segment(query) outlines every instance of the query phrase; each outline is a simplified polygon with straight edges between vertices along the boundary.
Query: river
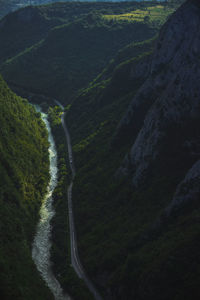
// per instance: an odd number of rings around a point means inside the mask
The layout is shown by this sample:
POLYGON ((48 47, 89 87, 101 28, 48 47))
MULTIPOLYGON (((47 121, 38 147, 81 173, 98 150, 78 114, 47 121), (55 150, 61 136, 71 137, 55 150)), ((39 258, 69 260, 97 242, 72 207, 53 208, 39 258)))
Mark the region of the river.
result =
POLYGON ((56 300, 71 300, 70 296, 65 294, 64 293, 59 283, 55 277, 52 271, 50 257, 50 250, 52 245, 51 240, 51 227, 50 222, 55 213, 53 206, 53 199, 52 195, 57 183, 58 170, 57 165, 57 153, 55 143, 51 132, 51 128, 47 118, 47 114, 41 112, 40 106, 35 106, 37 111, 41 113, 41 117, 45 124, 48 131, 49 150, 50 166, 50 180, 47 188, 47 192, 43 200, 40 210, 40 217, 33 243, 32 252, 32 257, 40 274, 52 292, 56 300))

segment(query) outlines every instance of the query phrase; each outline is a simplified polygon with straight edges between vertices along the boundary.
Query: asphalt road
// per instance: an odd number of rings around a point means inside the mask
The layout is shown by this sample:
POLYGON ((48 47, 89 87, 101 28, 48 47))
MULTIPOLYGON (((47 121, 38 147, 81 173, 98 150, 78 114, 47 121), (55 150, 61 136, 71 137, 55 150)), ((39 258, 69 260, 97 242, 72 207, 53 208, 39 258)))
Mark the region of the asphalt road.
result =
MULTIPOLYGON (((84 269, 81 263, 79 258, 77 244, 75 227, 74 222, 73 208, 72 197, 73 181, 76 174, 74 162, 73 157, 73 153, 71 143, 70 135, 65 122, 64 120, 65 118, 65 113, 63 113, 61 118, 62 124, 64 130, 67 143, 68 151, 68 157, 72 174, 72 180, 68 188, 68 200, 69 222, 70 232, 71 254, 71 262, 72 266, 79 277, 79 278, 83 279, 88 288, 93 295, 95 300, 103 300, 103 299, 100 295, 91 281, 86 274, 84 269)), ((64 108, 60 102, 56 100, 55 99, 56 104, 58 104, 64 111, 64 108)))

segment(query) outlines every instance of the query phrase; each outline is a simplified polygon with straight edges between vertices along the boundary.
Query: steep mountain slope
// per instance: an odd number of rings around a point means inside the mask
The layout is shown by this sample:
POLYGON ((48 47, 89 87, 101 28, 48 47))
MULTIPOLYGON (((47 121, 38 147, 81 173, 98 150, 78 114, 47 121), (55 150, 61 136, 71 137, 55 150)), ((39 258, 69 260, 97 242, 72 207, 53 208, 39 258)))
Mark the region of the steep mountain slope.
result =
MULTIPOLYGON (((198 132, 194 129, 198 127, 200 106, 198 97, 200 92, 199 85, 199 62, 198 53, 200 46, 200 41, 199 37, 195 32, 195 27, 198 31, 199 25, 199 8, 190 4, 184 4, 175 15, 173 20, 170 20, 161 31, 155 52, 149 70, 149 74, 148 78, 142 86, 133 100, 126 114, 119 127, 119 131, 123 131, 130 127, 134 127, 134 120, 141 105, 145 105, 151 108, 145 112, 145 117, 143 126, 138 128, 138 133, 135 128, 135 142, 131 150, 130 159, 127 163, 132 170, 134 169, 133 180, 133 184, 139 184, 144 172, 145 174, 154 160, 158 160, 162 151, 166 152, 166 148, 162 148, 173 136, 176 141, 176 148, 173 157, 175 161, 184 159, 180 156, 180 152, 185 157, 184 164, 187 170, 187 163, 191 164, 196 158, 192 150, 185 143, 186 141, 190 144, 192 140, 198 149, 198 132), (191 21, 191 15, 186 12, 189 8, 192 15, 191 21), (172 45, 169 50, 168 44, 172 45), (182 137, 185 130, 184 138, 182 137)), ((169 150, 171 145, 167 145, 169 150)), ((172 156, 172 153, 167 154, 172 156)))
MULTIPOLYGON (((168 300, 199 299, 200 295, 199 223, 200 173, 199 165, 200 157, 200 143, 199 130, 200 120, 199 89, 200 9, 198 0, 191 0, 182 6, 168 21, 162 29, 158 38, 131 44, 122 49, 89 86, 81 91, 68 109, 67 120, 71 133, 77 169, 73 193, 76 226, 81 259, 89 275, 101 291, 105 299, 168 300)), ((33 230, 29 223, 31 217, 35 225, 41 194, 37 192, 37 205, 30 204, 29 199, 36 187, 39 192, 47 181, 46 162, 43 170, 33 169, 34 157, 38 157, 37 162, 42 169, 42 161, 47 162, 44 152, 47 146, 42 138, 45 132, 37 137, 45 147, 36 155, 38 144, 31 133, 26 121, 26 135, 15 119, 16 107, 12 106, 14 114, 3 113, 1 121, 3 134, 2 159, 2 174, 6 181, 2 188, 4 199, 0 202, 2 207, 2 225, 1 265, 4 271, 0 275, 3 283, 2 294, 9 299, 49 299, 45 290, 41 289, 35 275, 26 273, 25 262, 29 264, 28 269, 33 271, 29 254, 30 243, 33 230), (16 147, 13 132, 18 136, 25 135, 29 140, 23 140, 20 150, 16 147), (20 250, 13 259, 13 244, 20 250), (12 139, 14 144, 5 154, 5 149, 12 139), (9 114, 17 122, 17 127, 8 119, 9 114), (9 242, 17 227, 16 240, 9 242), (22 146, 28 148, 20 159, 22 146), (10 272, 14 264, 18 272, 10 272), (30 140, 34 140, 34 146, 29 148, 30 140), (15 199, 16 204, 13 208, 12 199, 15 199), (16 161, 11 154, 15 153, 16 161), (29 181, 29 174, 33 175, 29 181), (38 170, 41 174, 38 179, 38 170), (35 214, 30 213, 31 208, 35 214)), ((75 22, 55 28, 49 32, 47 38, 9 61, 4 71, 8 73, 8 78, 24 86, 37 89, 56 96, 62 96, 64 100, 69 101, 67 93, 74 92, 81 84, 82 67, 91 62, 90 71, 95 66, 95 72, 88 75, 87 82, 102 68, 98 65, 104 58, 105 45, 109 45, 111 34, 122 32, 128 34, 134 24, 119 25, 105 22, 105 15, 111 17, 112 13, 104 13, 104 17, 94 14, 90 14, 75 22), (97 41, 97 48, 100 54, 98 64, 96 53, 77 47, 76 59, 72 56, 76 47, 92 40, 98 35, 102 33, 103 45, 97 41), (80 76, 72 88, 62 81, 66 74, 75 79, 80 76), (54 61, 55 54, 67 52, 66 61, 54 61), (74 74, 66 73, 65 66, 72 67, 68 61, 70 55, 73 61, 74 74), (64 71, 59 78, 56 69, 64 71), (62 40, 63 32, 67 37, 67 42, 62 40), (78 40, 73 37, 79 31, 78 40), (89 52, 91 57, 84 58, 89 52), (76 61, 81 52, 80 61, 76 61), (33 62, 37 58, 35 67, 33 62)), ((53 256, 57 263, 54 268, 66 290, 70 282, 72 293, 76 293, 76 298, 87 299, 87 292, 81 295, 82 290, 76 287, 73 272, 67 270, 66 262, 62 250, 68 252, 65 242, 67 228, 63 229, 62 224, 66 224, 66 204, 61 203, 67 193, 65 183, 68 176, 65 165, 64 141, 57 147, 62 154, 59 163, 61 167, 59 183, 55 194, 57 210, 59 214, 54 220, 55 224, 53 256)), ((12 97, 6 86, 2 83, 2 99, 12 97)), ((59 122, 59 111, 51 111, 52 121, 59 122)), ((118 49, 127 43, 120 40, 118 49)), ((20 98, 15 98, 15 102, 21 102, 20 98)), ((56 132, 58 145, 60 137, 56 132)), ((6 109, 4 100, 2 111, 6 109)), ((34 121, 29 127, 34 129, 34 121)), ((142 39, 147 37, 142 33, 142 39)))
POLYGON ((200 70, 199 60, 200 38, 198 29, 200 25, 200 9, 196 1, 187 1, 168 21, 163 27, 158 38, 153 54, 147 53, 152 50, 148 43, 140 50, 144 54, 137 58, 133 57, 139 48, 136 44, 132 49, 133 53, 132 59, 126 62, 125 58, 119 66, 115 60, 85 91, 84 89, 69 110, 67 120, 73 140, 77 169, 77 174, 74 184, 74 196, 77 229, 81 258, 89 274, 104 293, 105 299, 162 299, 166 300, 177 299, 199 299, 200 295, 199 282, 200 278, 199 237, 200 228, 199 224, 200 172, 199 166, 200 152, 199 128, 200 124, 199 80, 200 70), (128 111, 124 114, 128 103, 130 103, 128 111), (122 113, 124 116, 119 123, 122 113))
POLYGON ((93 6, 87 3, 81 5, 81 7, 79 3, 56 3, 43 6, 34 7, 32 6, 26 7, 8 15, 0 21, 0 38, 1 42, 0 57, 0 63, 4 62, 7 59, 11 58, 16 55, 30 47, 41 40, 46 37, 50 29, 56 26, 68 23, 72 21, 76 18, 89 12, 95 9, 96 10, 102 9, 102 5, 95 5, 93 6))
POLYGON ((39 116, 26 100, 16 96, 7 86, 5 82, 0 77, 0 121, 1 125, 0 146, 0 207, 0 268, 0 299, 52 299, 50 292, 44 285, 32 260, 31 253, 31 246, 36 225, 38 218, 38 213, 44 193, 45 193, 49 177, 48 144, 46 130, 39 116))
MULTIPOLYGON (((167 17, 173 10, 166 4, 161 5, 130 2, 132 3, 120 3, 116 4, 110 3, 95 3, 97 4, 81 3, 57 4, 36 8, 27 8, 16 13, 16 18, 22 15, 28 18, 28 24, 35 23, 33 16, 35 14, 40 17, 41 21, 37 24, 35 29, 30 29, 28 25, 26 31, 32 37, 25 41, 26 34, 23 34, 23 39, 20 39, 20 43, 14 42, 12 48, 17 51, 11 51, 10 43, 13 38, 13 34, 5 35, 8 32, 7 25, 2 23, 4 34, 0 33, 0 39, 3 45, 2 50, 2 63, 0 69, 6 80, 24 88, 51 96, 58 97, 66 103, 71 101, 80 88, 86 87, 91 80, 102 70, 119 49, 134 41, 140 41, 153 37, 167 17), (67 23, 49 30, 57 23, 67 23), (39 41, 38 32, 42 28, 40 35, 43 40, 39 41), (34 36, 37 43, 34 45, 34 36)), ((21 27, 24 27, 20 18, 19 29, 13 31, 18 34, 21 27)), ((8 17, 13 20, 14 16, 13 14, 8 17)), ((10 28, 13 28, 13 23, 12 23, 10 28)))
MULTIPOLYGON (((41 6, 29 6, 9 14, 0 21, 0 38, 1 42, 0 57, 0 63, 18 54, 38 42, 42 39, 45 38, 49 30, 54 27, 71 22, 77 18, 82 17, 91 12, 97 12, 114 14, 117 13, 124 13, 147 6, 147 4, 131 2, 117 3, 119 4, 111 3, 87 3, 71 2, 59 3, 60 2, 41 6)), ((153 7, 156 4, 152 4, 153 7)))
MULTIPOLYGON (((58 2, 57 0, 0 0, 0 18, 4 16, 10 12, 18 9, 28 5, 42 5, 51 3, 58 2)), ((89 0, 91 1, 86 1, 87 3, 86 5, 91 4, 97 7, 102 6, 102 4, 105 4, 105 1, 104 3, 101 1, 97 1, 89 0)), ((117 2, 121 5, 119 6, 125 6, 129 3, 125 3, 117 0, 115 1, 114 1, 106 3, 107 6, 112 7, 116 6, 114 5, 116 4, 112 2, 117 2)), ((175 0, 177 1, 172 0, 169 2, 175 2, 175 6, 177 2, 180 3, 184 1, 182 0, 175 0)), ((75 6, 77 4, 76 1, 72 1, 64 0, 63 3, 66 2, 68 3, 71 2, 70 4, 74 2, 75 2, 75 6)), ((144 2, 141 0, 136 0, 136 2, 144 2)), ((81 2, 85 2, 85 1, 81 1, 81 2)))
POLYGON ((75 144, 78 140, 87 138, 88 134, 91 134, 91 130, 94 132, 99 129, 101 122, 112 120, 114 129, 119 120, 123 113, 124 113, 131 98, 146 76, 144 73, 144 68, 146 68, 146 60, 148 61, 152 53, 156 39, 156 37, 152 38, 152 39, 136 43, 134 42, 128 45, 119 51, 114 59, 112 59, 106 67, 90 84, 87 88, 82 90, 79 95, 72 104, 67 118, 72 135, 72 139, 75 144), (141 78, 140 78, 139 72, 137 81, 133 73, 135 67, 140 62, 141 71, 142 69, 143 71, 141 78), (75 116, 79 116, 74 123, 73 120, 75 116))
MULTIPOLYGON (((135 22, 106 20, 105 14, 119 14, 145 6, 147 4, 123 3, 115 5, 111 3, 100 3, 91 5, 87 3, 59 4, 36 8, 29 7, 6 17, 1 21, 0 30, 2 69, 6 66, 5 74, 9 74, 7 78, 24 87, 38 90, 52 96, 62 96, 64 100, 69 101, 70 94, 89 82, 106 64, 116 51, 131 41, 136 40, 143 40, 153 36, 158 29, 159 25, 154 26, 149 22, 135 22), (101 11, 101 15, 94 13, 87 14, 95 9, 101 11)), ((0 248, 1 280, 1 293, 2 299, 51 299, 51 295, 42 285, 31 259, 30 250, 39 207, 48 179, 48 168, 46 133, 33 109, 23 100, 11 93, 6 85, 2 82, 2 152, 1 156, 2 172, 5 182, 2 181, 1 218, 1 244, 0 248), (4 151, 8 144, 8 151, 4 151), (13 247, 16 248, 13 255, 13 247), (9 200, 8 204, 5 199, 9 200)), ((95 94, 96 85, 103 88, 102 101, 106 104, 105 99, 112 97, 112 102, 99 111, 97 121, 102 120, 103 137, 105 136, 104 129, 109 128, 109 123, 103 121, 111 116, 116 119, 108 131, 109 135, 115 127, 136 89, 141 83, 137 82, 135 90, 131 88, 132 80, 125 81, 130 77, 125 73, 132 70, 137 63, 149 59, 153 41, 143 43, 134 44, 123 50, 101 75, 79 98, 85 97, 84 93, 90 95, 88 105, 92 98, 91 90, 95 94), (121 83, 121 75, 124 75, 123 89, 115 90, 115 85, 121 83), (119 104, 117 112, 112 115, 112 110, 119 104), (132 47, 135 55, 129 54, 132 47), (142 54, 141 58, 136 56, 142 54)), ((55 228, 53 235, 54 245, 52 250, 53 258, 55 262, 54 269, 64 287, 72 293, 75 299, 89 299, 88 292, 82 282, 76 279, 74 273, 66 263, 65 256, 69 260, 68 250, 66 242, 67 230, 66 205, 62 201, 66 195, 66 189, 65 182, 67 174, 65 165, 64 142, 58 146, 58 151, 62 152, 59 163, 61 169, 58 186, 55 192, 56 205, 60 213, 54 218, 55 228)), ((84 106, 84 100, 80 106, 84 106)))
POLYGON ((110 25, 99 16, 90 15, 83 19, 65 26, 55 28, 42 43, 36 45, 21 55, 5 63, 1 69, 5 78, 14 83, 30 89, 35 89, 40 91, 44 90, 47 94, 57 96, 69 102, 71 98, 78 89, 85 86, 96 76, 115 53, 119 49, 132 41, 143 40, 152 36, 156 30, 150 28, 145 24, 130 23, 120 24, 112 24, 110 25))
POLYGON ((56 15, 56 10, 54 18, 51 17, 51 10, 47 8, 43 9, 36 7, 27 7, 6 16, 2 19, 0 23, 0 38, 2 46, 0 52, 0 63, 16 55, 27 48, 31 46, 45 37, 50 29, 55 26, 62 24, 67 21, 67 16, 64 14, 61 16, 56 15))

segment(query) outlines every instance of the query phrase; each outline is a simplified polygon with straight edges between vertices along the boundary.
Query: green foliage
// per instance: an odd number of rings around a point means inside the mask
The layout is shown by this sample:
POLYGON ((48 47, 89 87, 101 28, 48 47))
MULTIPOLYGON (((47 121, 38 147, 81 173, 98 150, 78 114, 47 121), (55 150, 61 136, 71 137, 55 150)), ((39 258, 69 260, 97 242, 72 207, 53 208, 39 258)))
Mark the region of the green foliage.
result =
MULTIPOLYGON (((46 95, 58 97, 66 103, 70 103, 79 89, 86 87, 91 80, 102 70, 117 51, 131 42, 136 42, 148 39, 154 35, 160 26, 153 27, 145 22, 109 22, 100 13, 105 13, 106 8, 112 7, 111 13, 122 13, 138 7, 138 3, 114 4, 92 4, 80 3, 71 5, 75 7, 79 5, 79 9, 73 11, 71 20, 66 14, 66 22, 59 26, 53 26, 50 11, 51 6, 47 6, 47 13, 43 7, 36 9, 41 18, 50 24, 45 33, 41 33, 40 39, 30 39, 24 43, 24 48, 20 48, 14 41, 13 46, 17 50, 10 54, 8 60, 7 49, 11 43, 5 39, 13 39, 13 34, 9 33, 9 38, 2 39, 4 47, 2 49, 7 55, 1 54, 3 61, 0 68, 4 76, 8 81, 29 89, 38 93, 45 91, 46 95)), ((14 17, 10 15, 11 20, 14 17)), ((27 32, 30 32, 27 26, 27 32)), ((33 35, 30 30, 31 36, 33 35)))
POLYGON ((199 233, 198 215, 200 211, 199 204, 190 203, 190 210, 187 207, 178 212, 166 222, 162 216, 160 224, 155 223, 171 200, 178 184, 184 177, 186 171, 195 161, 195 156, 188 160, 184 149, 177 145, 183 145, 183 141, 197 136, 197 128, 199 128, 199 120, 192 123, 186 122, 178 132, 173 128, 169 128, 163 143, 160 156, 151 167, 151 172, 141 188, 134 189, 129 178, 117 178, 116 173, 132 143, 130 131, 127 139, 120 138, 117 147, 113 142, 113 137, 120 119, 134 94, 146 77, 137 82, 130 77, 130 70, 134 70, 136 64, 148 61, 155 40, 125 47, 99 76, 90 84, 88 88, 81 91, 68 112, 66 121, 70 129, 77 170, 77 174, 74 183, 73 198, 75 210, 75 218, 78 237, 81 260, 93 281, 102 288, 102 293, 109 289, 114 299, 166 299, 189 299, 195 290, 194 299, 199 299, 200 290, 198 284, 200 263, 198 253, 199 241, 198 237, 199 233), (169 152, 169 142, 172 146, 169 152))
POLYGON ((55 189, 53 194, 54 202, 54 208, 56 212, 52 220, 52 236, 53 246, 51 250, 51 259, 53 262, 53 270, 63 289, 75 299, 89 300, 93 298, 90 293, 86 287, 84 282, 80 279, 78 277, 71 265, 70 248, 70 242, 68 214, 68 209, 67 188, 70 182, 70 172, 68 171, 70 168, 67 157, 67 148, 66 141, 63 129, 61 125, 60 118, 60 107, 56 106, 49 108, 49 118, 51 125, 52 130, 56 144, 57 148, 58 160, 58 167, 59 171, 58 176, 58 183, 55 189))
POLYGON ((40 116, 30 104, 25 100, 15 95, 7 86, 4 81, 0 77, 0 121, 1 125, 0 150, 0 175, 1 179, 0 186, 0 217, 1 221, 0 226, 0 233, 1 237, 0 246, 0 283, 1 281, 0 293, 2 299, 36 299, 51 299, 52 297, 50 293, 41 280, 31 257, 31 246, 38 218, 38 213, 46 188, 49 178, 48 142, 46 129, 41 120, 40 116))
MULTIPOLYGON (((185 172, 185 167, 182 162, 185 156, 176 145, 175 132, 169 131, 165 141, 167 146, 169 134, 175 150, 166 154, 166 149, 162 149, 162 156, 158 160, 158 165, 152 165, 149 181, 144 183, 141 189, 133 189, 130 178, 117 178, 116 173, 132 142, 130 135, 124 138, 120 136, 117 146, 113 142, 118 124, 132 98, 145 79, 145 75, 137 81, 130 75, 137 64, 149 62, 155 39, 142 41, 153 36, 157 29, 167 16, 169 9, 153 6, 154 13, 145 9, 149 4, 124 3, 115 5, 111 4, 83 4, 77 3, 67 7, 76 8, 72 17, 62 15, 56 17, 56 25, 62 25, 53 28, 43 40, 37 39, 37 44, 22 47, 1 67, 8 79, 27 88, 44 91, 48 94, 62 97, 67 104, 77 92, 78 95, 67 109, 67 121, 72 138, 77 170, 77 174, 74 183, 73 197, 75 212, 75 217, 81 260, 89 275, 102 292, 109 290, 113 299, 139 299, 172 300, 190 299, 193 291, 199 300, 199 206, 195 205, 189 210, 184 210, 167 223, 164 219, 160 225, 155 227, 155 221, 161 216, 163 209, 172 198, 175 188, 185 172), (121 48, 114 59, 108 64, 109 59, 121 48), (143 14, 136 23, 136 13, 143 14), (137 31, 138 37, 132 34, 133 29, 137 31), (105 67, 98 77, 93 78, 105 67), (177 171, 173 166, 178 162, 177 171), (94 8, 101 13, 93 12, 94 8), (108 53, 107 48, 113 50, 108 53)), ((20 276, 25 274, 25 268, 15 274, 9 271, 15 264, 18 270, 22 260, 21 255, 13 256, 12 230, 17 231, 15 244, 17 249, 22 249, 23 258, 29 255, 28 249, 33 231, 28 222, 34 217, 29 212, 30 208, 34 211, 35 221, 38 207, 29 200, 34 192, 40 201, 48 175, 40 169, 28 180, 34 165, 43 166, 39 158, 33 159, 45 151, 37 152, 37 139, 31 136, 34 146, 22 138, 25 126, 27 138, 34 125, 27 122, 27 126, 21 125, 16 119, 17 126, 6 127, 10 123, 3 120, 2 141, 0 145, 2 165, 1 171, 3 198, 7 200, 0 202, 4 212, 1 217, 4 221, 1 225, 6 247, 0 247, 0 263, 3 270, 0 278, 6 287, 1 293, 9 292, 9 297, 16 299, 35 299, 29 290, 30 276, 20 276), (14 138, 18 127, 20 153, 23 152, 24 159, 20 159, 18 152, 6 137, 13 136, 14 145, 18 143, 14 138), (11 146, 12 157, 8 157, 4 150, 11 146), (30 171, 24 172, 15 161, 14 156, 22 167, 30 171), (31 186, 35 182, 36 190, 31 186), (17 213, 19 205, 21 214, 17 213), (10 257, 5 256, 6 250, 10 257)), ((69 235, 68 220, 66 216, 67 208, 67 185, 70 175, 67 168, 65 139, 60 127, 60 108, 49 108, 49 116, 56 141, 59 158, 59 181, 54 193, 56 214, 53 220, 53 243, 52 256, 54 263, 54 270, 63 287, 76 299, 87 299, 91 298, 82 281, 77 278, 70 265, 69 253, 69 235)), ((58 8, 57 14, 61 13, 60 7, 66 8, 65 4, 56 4, 58 8)), ((50 9, 45 18, 51 23, 50 9)), ((40 147, 46 137, 43 129, 40 147)), ((36 299, 49 299, 45 294, 36 299)), ((40 7, 44 17, 46 7, 40 7)), ((34 275, 33 287, 38 286, 34 275)), ((192 161, 186 161, 187 166, 192 161)), ((188 131, 184 126, 183 132, 188 131)), ((47 6, 47 10, 53 6, 47 6)), ((19 113, 18 118, 22 121, 19 113)))
POLYGON ((10 14, 2 19, 0 22, 0 38, 2 46, 0 50, 0 63, 6 60, 15 56, 21 52, 37 43, 45 37, 51 29, 55 27, 60 25, 69 23, 73 21, 77 18, 86 14, 94 10, 100 10, 106 6, 111 6, 115 9, 115 5, 108 5, 83 3, 81 4, 76 2, 74 3, 56 3, 42 6, 34 7, 27 7, 15 12, 10 14))
POLYGON ((118 217, 117 215, 122 208, 120 202, 122 195, 119 193, 120 187, 124 193, 130 193, 129 188, 123 187, 122 183, 116 183, 113 179, 113 175, 119 163, 122 159, 129 146, 128 144, 124 145, 114 152, 111 146, 111 138, 116 127, 129 102, 140 84, 135 82, 131 77, 129 71, 138 63, 144 59, 148 59, 149 54, 144 53, 151 50, 153 41, 149 41, 142 44, 138 44, 130 46, 130 54, 132 51, 132 58, 122 54, 127 51, 127 48, 123 49, 112 63, 112 67, 108 66, 109 72, 106 68, 100 77, 92 82, 87 89, 82 90, 77 98, 72 104, 67 114, 66 121, 70 128, 71 136, 74 145, 73 149, 76 160, 77 174, 75 181, 74 191, 75 211, 76 215, 75 219, 78 232, 78 240, 80 244, 80 251, 81 259, 85 265, 87 271, 96 284, 99 284, 93 271, 102 273, 104 268, 106 274, 113 271, 120 256, 118 250, 119 246, 116 244, 117 238, 108 233, 113 231, 118 222, 124 222, 124 226, 128 224, 122 219, 121 212, 118 217), (116 196, 118 208, 111 212, 112 202, 116 196), (106 207, 112 215, 114 219, 114 223, 109 221, 109 217, 106 211, 106 207), (103 254, 100 249, 107 249, 103 254), (91 249, 86 251, 87 245, 91 249), (122 58, 129 58, 127 61, 122 58), (139 47, 143 52, 138 50, 139 47))
POLYGON ((61 108, 58 106, 54 106, 56 107, 51 108, 53 107, 49 107, 48 114, 49 119, 51 123, 51 125, 53 128, 59 125, 60 123, 61 125, 61 117, 62 113, 63 113, 61 108))
POLYGON ((130 60, 136 59, 138 57, 142 55, 140 54, 144 55, 144 53, 150 53, 153 51, 155 42, 156 42, 157 36, 154 36, 153 38, 139 42, 133 42, 127 45, 123 48, 118 51, 117 54, 113 60, 112 58, 108 64, 107 64, 105 68, 93 81, 90 85, 93 85, 98 82, 110 78, 113 74, 115 68, 119 68, 119 64, 127 62, 130 60))
POLYGON ((111 127, 110 131, 114 130, 127 107, 128 104, 137 89, 141 85, 141 80, 135 80, 131 75, 131 69, 140 62, 144 60, 148 60, 154 45, 155 38, 139 43, 132 43, 118 52, 115 59, 112 60, 98 77, 90 83, 89 87, 80 91, 78 96, 71 105, 70 109, 67 113, 67 122, 70 128, 72 141, 75 145, 74 150, 80 150, 80 147, 87 145, 89 141, 101 131, 103 126, 107 128, 111 127), (73 122, 75 118, 77 122, 73 122))
POLYGON ((153 2, 154 6, 147 6, 140 9, 137 9, 133 11, 127 13, 121 14, 109 15, 105 14, 103 17, 108 21, 119 22, 119 23, 124 22, 132 22, 130 23, 139 22, 146 22, 152 25, 152 26, 156 26, 164 24, 168 16, 174 12, 174 8, 168 7, 166 4, 162 5, 156 5, 153 2))

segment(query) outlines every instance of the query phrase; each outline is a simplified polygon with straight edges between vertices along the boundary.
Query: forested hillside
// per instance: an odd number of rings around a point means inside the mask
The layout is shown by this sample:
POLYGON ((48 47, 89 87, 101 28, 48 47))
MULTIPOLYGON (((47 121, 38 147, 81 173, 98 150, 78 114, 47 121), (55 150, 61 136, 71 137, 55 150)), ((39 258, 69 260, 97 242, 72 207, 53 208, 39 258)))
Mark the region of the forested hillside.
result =
MULTIPOLYGON (((58 2, 57 0, 0 0, 0 18, 11 12, 23 7, 32 5, 40 5, 58 2)), ((91 2, 94 4, 96 4, 96 2, 101 2, 105 3, 107 1, 102 1, 97 0, 97 1, 92 0, 86 1, 82 0, 79 2, 91 2)), ((175 3, 175 5, 176 5, 183 2, 183 0, 170 0, 170 3, 175 3)), ((119 0, 116 0, 109 3, 112 4, 112 2, 124 3, 119 0)), ((64 0, 61 2, 75 2, 77 1, 72 1, 64 0)), ((143 2, 143 0, 137 0, 134 2, 143 2)), ((154 2, 156 1, 151 1, 154 2)), ((150 1, 152 0, 148 0, 150 1)), ((162 0, 164 1, 166 0, 162 0)))
POLYGON ((132 3, 98 3, 94 4, 84 3, 67 3, 57 4, 36 8, 28 8, 12 14, 5 19, 6 22, 10 21, 10 36, 3 33, 8 30, 6 25, 2 24, 2 28, 0 31, 0 37, 3 41, 2 54, 2 62, 0 69, 5 78, 11 83, 33 91, 51 96, 58 97, 65 103, 70 103, 79 89, 85 87, 106 65, 109 61, 117 52, 120 49, 131 42, 141 41, 153 37, 169 15, 175 10, 166 4, 158 6, 157 3, 132 3), (13 39, 15 32, 20 32, 23 37, 19 42, 13 39), (13 52, 8 56, 7 48, 12 39, 13 52), (21 16, 31 16, 26 21, 28 26, 24 29, 24 20, 21 16), (17 31, 14 26, 16 18, 19 19, 17 31), (64 25, 54 27, 56 22, 65 23, 64 25), (35 15, 39 15, 39 23, 36 19, 35 15), (36 27, 32 26, 36 21, 36 27), (39 30, 41 26, 44 30, 39 30), (54 17, 51 16, 54 11, 54 17), (11 34, 11 28, 14 30, 11 34), (23 38, 27 36, 27 40, 23 38))
MULTIPOLYGON (((87 300, 91 298, 83 281, 77 278, 71 266, 69 255, 69 229, 67 213, 67 184, 70 180, 69 164, 75 163, 76 175, 73 181, 72 199, 80 259, 87 274, 105 300, 196 300, 200 298, 199 220, 200 206, 200 139, 199 135, 200 117, 200 64, 199 60, 200 42, 200 6, 198 0, 188 0, 174 13, 174 7, 183 1, 170 1, 164 4, 152 3, 61 3, 33 8, 26 8, 8 16, 0 24, 0 34, 2 58, 0 68, 10 85, 23 94, 31 94, 47 108, 54 103, 54 97, 66 105, 66 123, 69 129, 73 148, 74 162, 67 163, 65 139, 60 122, 61 108, 51 106, 48 110, 57 145, 59 170, 58 183, 54 193, 56 214, 53 220, 53 247, 51 251, 54 264, 53 269, 63 288, 76 300, 87 300), (20 38, 15 40, 16 31, 20 38)), ((2 293, 5 299, 50 299, 45 288, 40 285, 30 258, 30 247, 36 221, 38 208, 48 180, 48 166, 46 133, 38 116, 26 101, 14 95, 1 79, 2 114, 1 119, 1 168, 2 176, 1 223, 3 242, 0 249, 0 263, 3 269, 0 279, 3 283, 2 293), (13 253, 13 244, 17 250, 13 253)))
POLYGON ((188 1, 170 19, 163 27, 157 41, 153 40, 144 43, 134 44, 124 48, 103 72, 90 84, 89 88, 83 90, 73 103, 68 113, 66 120, 71 132, 77 168, 74 189, 74 199, 77 229, 81 258, 90 275, 103 293, 105 299, 196 299, 200 298, 199 279, 199 268, 200 264, 198 252, 199 244, 199 185, 200 181, 199 156, 199 76, 199 35, 195 33, 195 28, 199 28, 200 20, 200 11, 195 1, 188 1))
POLYGON ((50 292, 44 285, 32 260, 31 255, 31 250, 33 238, 36 228, 36 224, 38 220, 38 213, 47 185, 49 177, 48 143, 46 129, 41 121, 40 116, 27 101, 15 95, 8 87, 1 77, 0 79, 0 122, 1 126, 0 143, 0 214, 0 271, 0 298, 3 299, 48 299, 52 299, 50 292))

